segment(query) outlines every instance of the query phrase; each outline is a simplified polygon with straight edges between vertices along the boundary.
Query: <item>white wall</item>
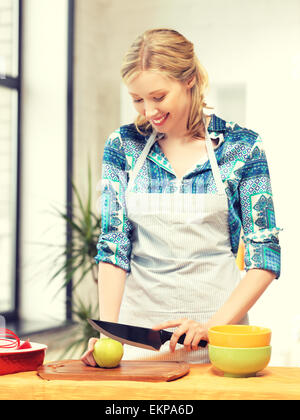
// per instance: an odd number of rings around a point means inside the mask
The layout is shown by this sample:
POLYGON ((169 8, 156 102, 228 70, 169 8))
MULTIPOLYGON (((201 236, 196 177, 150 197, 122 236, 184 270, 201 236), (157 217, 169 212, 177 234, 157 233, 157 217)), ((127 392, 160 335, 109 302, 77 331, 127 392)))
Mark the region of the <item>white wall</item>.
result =
POLYGON ((23 12, 24 16, 23 29, 22 130, 22 225, 21 302, 21 316, 31 320, 65 320, 65 291, 53 298, 61 283, 57 281, 49 286, 49 280, 55 269, 54 258, 58 255, 59 245, 65 242, 65 224, 54 214, 54 206, 64 210, 66 194, 66 87, 67 65, 67 0, 26 0, 23 4, 23 12))

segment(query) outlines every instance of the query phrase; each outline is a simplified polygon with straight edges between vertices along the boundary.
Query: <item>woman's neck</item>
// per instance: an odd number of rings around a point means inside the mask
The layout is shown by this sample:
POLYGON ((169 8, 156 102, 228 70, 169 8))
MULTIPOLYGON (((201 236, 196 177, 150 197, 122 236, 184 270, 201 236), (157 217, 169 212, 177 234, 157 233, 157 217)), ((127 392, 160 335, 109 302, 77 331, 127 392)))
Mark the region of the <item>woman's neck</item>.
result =
MULTIPOLYGON (((183 146, 195 141, 196 140, 205 140, 205 136, 203 137, 194 137, 188 134, 181 134, 165 133, 163 138, 160 139, 165 143, 168 142, 166 143, 178 144, 179 146, 183 146)), ((205 115, 206 123, 206 128, 208 127, 211 119, 210 115, 206 116, 205 115)))

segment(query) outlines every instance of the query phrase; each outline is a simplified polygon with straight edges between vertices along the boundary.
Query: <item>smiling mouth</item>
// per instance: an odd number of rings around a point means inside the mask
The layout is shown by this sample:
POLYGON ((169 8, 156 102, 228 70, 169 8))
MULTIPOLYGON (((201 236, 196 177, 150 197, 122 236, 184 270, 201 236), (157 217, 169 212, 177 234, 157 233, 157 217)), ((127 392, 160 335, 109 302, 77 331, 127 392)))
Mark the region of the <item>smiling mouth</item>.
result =
POLYGON ((159 119, 152 119, 151 122, 152 122, 156 125, 162 125, 165 121, 169 115, 169 113, 166 114, 162 117, 159 119))

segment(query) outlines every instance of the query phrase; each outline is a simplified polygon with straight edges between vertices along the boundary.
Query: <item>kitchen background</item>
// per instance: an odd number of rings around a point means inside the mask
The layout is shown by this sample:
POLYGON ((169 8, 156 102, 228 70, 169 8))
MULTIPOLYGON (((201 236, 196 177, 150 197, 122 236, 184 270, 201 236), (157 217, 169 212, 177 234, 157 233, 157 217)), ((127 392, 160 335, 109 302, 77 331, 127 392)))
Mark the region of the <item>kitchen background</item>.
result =
MULTIPOLYGON (((123 123, 131 122, 134 113, 126 91, 120 81, 120 64, 125 51, 138 34, 149 28, 168 27, 178 30, 194 43, 197 54, 209 74, 211 87, 206 99, 217 115, 252 129, 262 135, 269 162, 278 227, 283 228, 280 238, 282 249, 282 273, 250 312, 251 324, 271 327, 273 351, 271 365, 300 366, 300 286, 298 270, 298 240, 300 236, 298 198, 299 134, 298 130, 300 85, 300 0, 210 0, 126 0, 0 0, 0 160, 1 164, 0 237, 1 276, 0 281, 0 321, 18 332, 22 337, 47 344, 49 348, 46 358, 51 361, 57 359, 76 336, 81 337, 82 325, 70 323, 70 307, 66 301, 66 290, 62 273, 50 280, 60 266, 56 257, 66 248, 66 222, 58 215, 57 208, 64 212, 72 178, 85 204, 88 196, 88 166, 90 161, 92 184, 92 211, 97 213, 97 184, 101 174, 101 161, 104 143, 108 135, 123 123), (18 4, 23 18, 19 23, 18 4), (18 28, 22 35, 18 43, 18 28)), ((97 305, 97 287, 90 274, 78 286, 72 294, 74 304, 97 305)), ((73 214, 79 214, 79 205, 73 196, 73 214)), ((77 272, 73 277, 74 284, 81 276, 77 272)), ((82 347, 72 357, 80 357, 82 347)))

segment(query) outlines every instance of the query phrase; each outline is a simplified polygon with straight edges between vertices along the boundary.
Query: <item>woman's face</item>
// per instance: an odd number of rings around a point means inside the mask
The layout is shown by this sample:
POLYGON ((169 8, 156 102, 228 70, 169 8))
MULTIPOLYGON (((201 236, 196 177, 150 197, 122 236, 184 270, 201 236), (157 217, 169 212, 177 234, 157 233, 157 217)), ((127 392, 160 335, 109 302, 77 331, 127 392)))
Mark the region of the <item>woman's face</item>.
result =
POLYGON ((173 137, 177 137, 181 135, 185 135, 187 130, 187 124, 191 103, 191 84, 179 82, 160 73, 149 71, 143 71, 127 85, 128 91, 132 97, 134 106, 138 113, 144 116, 151 124, 155 130, 168 136, 173 137))

